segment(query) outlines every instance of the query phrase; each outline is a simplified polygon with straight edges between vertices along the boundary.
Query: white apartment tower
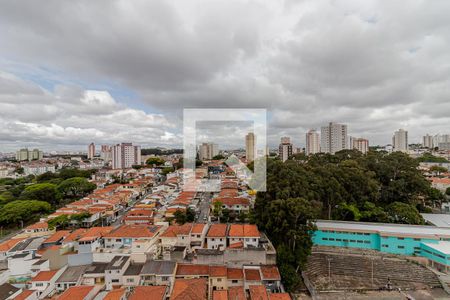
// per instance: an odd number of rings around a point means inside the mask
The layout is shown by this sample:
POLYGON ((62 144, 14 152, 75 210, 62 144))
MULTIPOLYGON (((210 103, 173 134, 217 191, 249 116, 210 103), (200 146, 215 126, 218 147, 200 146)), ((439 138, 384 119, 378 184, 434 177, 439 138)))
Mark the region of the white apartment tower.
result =
POLYGON ((247 162, 250 162, 254 160, 255 158, 255 143, 256 139, 254 133, 251 132, 247 134, 245 138, 246 150, 246 158, 247 162))
POLYGON ((306 149, 305 147, 306 155, 308 155, 318 153, 320 152, 320 140, 319 133, 314 129, 312 129, 308 131, 306 135, 306 149))
POLYGON ((400 130, 394 132, 393 141, 393 151, 399 151, 406 152, 408 149, 408 132, 402 129, 398 129, 400 130))
POLYGON ((88 151, 87 158, 89 159, 93 159, 95 155, 95 145, 96 144, 92 143, 88 145, 88 151))
POLYGON ((210 160, 215 156, 219 154, 219 152, 218 145, 213 143, 203 143, 199 146, 198 155, 200 160, 210 160))
POLYGON ((279 146, 279 155, 280 159, 284 162, 293 154, 293 146, 291 142, 289 137, 282 137, 281 140, 281 142, 279 146))
POLYGON ((434 137, 428 134, 427 133, 424 137, 423 135, 423 147, 428 148, 434 148, 433 138, 434 137))
POLYGON ((354 149, 355 149, 365 154, 369 151, 369 141, 366 139, 362 138, 358 138, 350 137, 350 144, 353 150, 354 149))
POLYGON ((347 125, 330 122, 328 125, 321 128, 321 151, 325 153, 329 153, 334 154, 337 152, 348 148, 347 125))
POLYGON ((132 143, 123 143, 112 146, 112 169, 125 169, 130 168, 134 165, 141 165, 141 150, 140 146, 133 146, 132 143))
POLYGON ((101 147, 100 158, 106 162, 108 162, 112 160, 112 147, 108 145, 102 145, 101 147))

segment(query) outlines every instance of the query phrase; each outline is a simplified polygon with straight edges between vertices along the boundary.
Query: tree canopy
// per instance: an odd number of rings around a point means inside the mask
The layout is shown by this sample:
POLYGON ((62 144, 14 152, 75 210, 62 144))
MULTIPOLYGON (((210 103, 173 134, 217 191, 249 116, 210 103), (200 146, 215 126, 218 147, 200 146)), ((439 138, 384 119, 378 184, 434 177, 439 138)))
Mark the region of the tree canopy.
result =
POLYGON ((257 192, 253 217, 258 226, 267 233, 277 249, 280 271, 287 288, 292 289, 298 281, 297 270, 303 267, 312 245, 310 235, 313 230, 313 222, 316 218, 352 221, 388 222, 411 224, 423 224, 424 221, 418 210, 426 211, 442 202, 443 194, 434 189, 418 168, 419 162, 406 154, 399 152, 390 153, 373 151, 365 155, 355 150, 343 150, 334 155, 322 153, 308 156, 302 155, 295 155, 285 162, 275 159, 267 159, 267 192, 257 192))
POLYGON ((26 187, 20 195, 20 199, 29 199, 34 200, 45 201, 49 203, 53 206, 58 205, 61 198, 61 195, 57 189, 57 185, 49 183, 41 183, 37 184, 34 184, 26 187))
POLYGON ((47 202, 43 201, 29 200, 18 200, 7 203, 0 210, 0 224, 19 226, 18 222, 28 223, 32 221, 36 221, 39 217, 40 214, 45 214, 51 212, 51 205, 47 202))
POLYGON ((58 190, 64 197, 71 198, 79 198, 83 197, 87 195, 96 189, 96 185, 92 183, 88 182, 87 178, 79 177, 74 177, 65 180, 58 185, 58 190))

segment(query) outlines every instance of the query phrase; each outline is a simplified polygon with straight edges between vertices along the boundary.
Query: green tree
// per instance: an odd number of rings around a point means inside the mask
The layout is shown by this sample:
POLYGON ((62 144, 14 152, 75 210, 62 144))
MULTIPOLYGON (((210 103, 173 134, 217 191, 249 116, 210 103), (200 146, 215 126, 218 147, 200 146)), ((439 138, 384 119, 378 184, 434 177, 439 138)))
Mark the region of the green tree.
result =
POLYGON ((165 162, 162 158, 158 157, 151 157, 146 160, 146 164, 152 166, 160 166, 164 164, 165 162))
POLYGON ((225 156, 221 155, 223 154, 219 154, 217 155, 216 155, 211 159, 216 160, 220 160, 225 159, 225 156))
POLYGON ((186 215, 186 222, 194 222, 195 218, 195 211, 190 208, 187 208, 185 215, 186 215))
POLYGON ((80 177, 74 177, 65 180, 58 185, 58 191, 65 197, 70 198, 74 198, 78 199, 87 195, 96 189, 96 185, 89 182, 86 178, 80 177))
POLYGON ((69 224, 69 216, 67 215, 61 215, 47 221, 49 229, 53 230, 53 229, 57 228, 58 229, 66 229, 69 224))
POLYGON ((20 199, 29 199, 34 200, 45 201, 55 206, 59 204, 61 196, 55 184, 45 183, 40 183, 38 184, 34 184, 26 187, 20 195, 20 199))
POLYGON ((174 218, 176 222, 177 223, 181 225, 185 224, 187 221, 186 213, 184 211, 180 210, 176 210, 174 213, 174 218))
POLYGON ((386 209, 388 216, 389 221, 393 223, 411 224, 415 224, 422 225, 425 223, 423 218, 415 207, 409 204, 404 203, 400 202, 393 202, 392 204, 388 205, 386 209))
POLYGON ((433 174, 438 176, 442 174, 440 173, 444 173, 448 172, 448 169, 444 167, 440 166, 433 166, 431 167, 430 168, 430 172, 434 173, 433 174))
POLYGON ((8 203, 0 209, 0 224, 7 226, 18 226, 20 222, 27 223, 38 220, 41 215, 49 213, 51 210, 51 205, 47 202, 43 201, 29 200, 17 200, 8 203))
POLYGON ((219 201, 215 201, 213 204, 213 212, 214 216, 219 217, 221 215, 222 211, 222 207, 223 203, 219 201))

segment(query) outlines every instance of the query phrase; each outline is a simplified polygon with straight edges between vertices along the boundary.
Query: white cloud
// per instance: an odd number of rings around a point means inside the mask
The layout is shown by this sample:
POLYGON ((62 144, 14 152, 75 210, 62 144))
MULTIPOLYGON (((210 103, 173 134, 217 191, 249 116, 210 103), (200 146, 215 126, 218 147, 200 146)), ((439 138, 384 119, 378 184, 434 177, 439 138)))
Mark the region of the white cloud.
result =
MULTIPOLYGON (((303 144, 305 131, 332 121, 348 123, 351 135, 368 137, 372 143, 389 143, 393 131, 401 127, 409 128, 411 140, 417 142, 424 133, 446 132, 450 120, 448 100, 450 96, 450 28, 447 14, 450 9, 449 1, 435 1, 431 4, 420 0, 389 1, 327 0, 284 1, 258 0, 245 1, 237 0, 134 1, 110 0, 66 2, 51 0, 34 4, 25 1, 7 0, 0 3, 0 35, 2 39, 0 58, 4 61, 14 61, 26 66, 56 70, 69 78, 76 78, 83 82, 110 82, 133 92, 138 100, 162 114, 149 114, 119 102, 105 91, 86 92, 84 88, 63 82, 51 93, 36 85, 13 76, 7 70, 0 74, 0 120, 8 126, 0 132, 6 131, 17 121, 51 128, 52 123, 65 128, 94 129, 104 133, 103 139, 135 139, 156 144, 179 144, 180 115, 184 107, 203 108, 213 107, 268 108, 271 118, 268 129, 272 145, 276 144, 280 135, 291 135, 296 144, 303 144)), ((5 137, 13 141, 16 134, 5 137)), ((59 79, 47 74, 53 82, 59 79)))

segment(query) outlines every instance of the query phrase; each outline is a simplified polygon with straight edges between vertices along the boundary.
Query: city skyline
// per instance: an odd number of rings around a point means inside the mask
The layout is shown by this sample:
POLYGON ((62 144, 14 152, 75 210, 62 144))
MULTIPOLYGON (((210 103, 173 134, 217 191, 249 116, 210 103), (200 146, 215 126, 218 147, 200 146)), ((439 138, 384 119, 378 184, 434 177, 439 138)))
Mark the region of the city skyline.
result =
POLYGON ((97 145, 129 140, 145 146, 180 147, 182 108, 228 107, 268 109, 268 144, 275 148, 281 136, 291 136, 294 143, 303 145, 304 135, 310 128, 318 128, 328 121, 342 122, 353 128, 352 135, 368 138, 373 145, 390 143, 391 133, 400 128, 408 129, 410 142, 420 142, 426 133, 443 133, 450 120, 447 83, 450 77, 442 62, 449 61, 449 39, 445 25, 449 3, 440 3, 432 6, 420 1, 408 1, 409 11, 404 13, 403 6, 394 3, 305 1, 297 2, 258 1, 254 3, 219 1, 216 6, 206 2, 202 5, 208 12, 204 15, 193 9, 193 2, 180 3, 166 2, 125 4, 97 2, 97 9, 106 7, 109 13, 99 19, 85 4, 63 3, 37 5, 16 1, 6 1, 1 10, 0 32, 3 44, 0 50, 0 130, 1 152, 11 151, 26 146, 47 149, 82 149, 93 140, 97 145), (82 37, 73 34, 74 28, 84 28, 82 37), (33 18, 19 17, 32 12, 33 18), (54 15, 58 16, 52 24, 48 22, 54 15))

